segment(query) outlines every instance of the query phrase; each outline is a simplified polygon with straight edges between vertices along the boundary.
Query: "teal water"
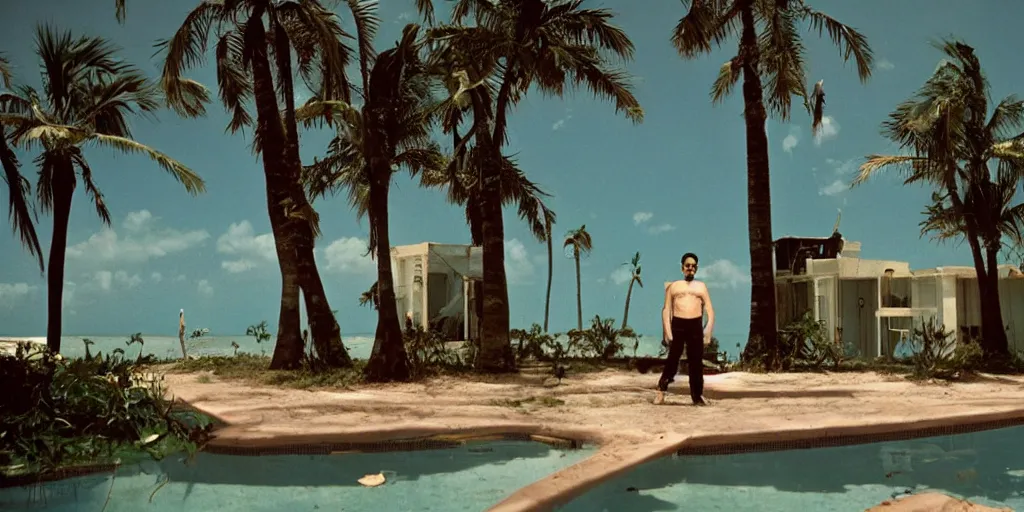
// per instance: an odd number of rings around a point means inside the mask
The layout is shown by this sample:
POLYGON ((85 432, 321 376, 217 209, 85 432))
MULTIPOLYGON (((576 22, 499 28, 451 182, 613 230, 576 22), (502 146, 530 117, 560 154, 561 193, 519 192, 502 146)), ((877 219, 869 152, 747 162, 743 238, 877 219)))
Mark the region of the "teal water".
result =
MULTIPOLYGON (((158 358, 180 358, 181 352, 178 338, 174 336, 143 334, 144 344, 126 345, 129 335, 119 336, 92 336, 84 335, 62 336, 61 351, 66 358, 84 357, 85 349, 83 338, 89 338, 93 343, 89 350, 94 354, 99 351, 107 353, 116 348, 122 348, 129 356, 136 356, 140 351, 144 355, 152 355, 158 358)), ((190 355, 205 356, 232 355, 235 351, 231 344, 235 341, 239 346, 238 353, 262 354, 273 355, 274 345, 273 340, 258 344, 253 337, 242 335, 209 335, 193 340, 186 340, 186 349, 190 355)), ((343 341, 353 359, 368 359, 372 349, 373 341, 373 333, 343 334, 343 341)), ((661 337, 642 335, 636 352, 637 356, 657 356, 661 348, 661 337)), ((633 356, 632 342, 627 340, 627 346, 623 352, 623 356, 633 356)), ((735 347, 724 347, 732 359, 738 357, 735 347)), ((567 343, 567 339, 564 335, 557 338, 563 345, 567 343)))
POLYGON ((471 443, 458 448, 405 452, 304 456, 230 456, 199 453, 188 466, 176 457, 120 469, 115 477, 95 475, 52 482, 33 487, 0 489, 0 510, 43 510, 59 512, 100 511, 110 494, 106 512, 238 511, 251 512, 309 511, 482 512, 517 489, 593 454, 594 449, 560 450, 541 443, 509 441, 471 443), (388 479, 381 487, 366 488, 356 483, 364 474, 381 472, 388 479))
POLYGON ((718 511, 742 512, 837 511, 862 511, 900 494, 928 489, 964 498, 990 506, 1024 511, 1024 426, 979 432, 906 441, 788 451, 712 456, 673 456, 653 461, 602 484, 560 509, 567 512, 718 511))

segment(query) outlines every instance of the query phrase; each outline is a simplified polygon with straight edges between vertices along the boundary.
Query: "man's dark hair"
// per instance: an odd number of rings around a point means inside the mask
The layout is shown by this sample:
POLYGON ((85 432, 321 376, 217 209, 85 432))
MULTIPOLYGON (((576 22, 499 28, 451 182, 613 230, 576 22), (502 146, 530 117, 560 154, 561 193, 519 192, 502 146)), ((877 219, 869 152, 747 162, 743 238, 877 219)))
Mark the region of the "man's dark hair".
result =
POLYGON ((681 265, 684 265, 686 260, 690 258, 694 259, 695 264, 699 263, 699 260, 697 255, 691 252, 688 252, 683 255, 681 259, 681 265))

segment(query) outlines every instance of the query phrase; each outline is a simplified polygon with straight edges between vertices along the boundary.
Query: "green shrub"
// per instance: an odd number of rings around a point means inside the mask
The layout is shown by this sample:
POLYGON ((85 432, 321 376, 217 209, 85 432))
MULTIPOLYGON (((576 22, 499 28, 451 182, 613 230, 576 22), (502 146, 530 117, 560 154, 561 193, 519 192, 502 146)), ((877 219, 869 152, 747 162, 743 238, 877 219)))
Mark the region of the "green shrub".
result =
POLYGON ((602 319, 599 315, 595 315, 589 329, 579 330, 575 329, 567 332, 568 340, 568 354, 577 357, 588 359, 599 359, 604 360, 621 356, 625 348, 624 341, 628 339, 638 341, 638 335, 628 327, 624 329, 616 328, 614 319, 610 318, 602 319))
POLYGON ((173 451, 193 450, 206 440, 211 424, 182 417, 164 397, 159 380, 145 374, 145 365, 153 362, 152 355, 126 358, 122 349, 115 349, 109 354, 98 353, 81 359, 66 360, 44 348, 34 349, 27 344, 19 344, 14 355, 0 354, 0 389, 4 390, 0 403, 0 466, 3 473, 48 474, 67 466, 109 462, 135 454, 160 458, 173 451))

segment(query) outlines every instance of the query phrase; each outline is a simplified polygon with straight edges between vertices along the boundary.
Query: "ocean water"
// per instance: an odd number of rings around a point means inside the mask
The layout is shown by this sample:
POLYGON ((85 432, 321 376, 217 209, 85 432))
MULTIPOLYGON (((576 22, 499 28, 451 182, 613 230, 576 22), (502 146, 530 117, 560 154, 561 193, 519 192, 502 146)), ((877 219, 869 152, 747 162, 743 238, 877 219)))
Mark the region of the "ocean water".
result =
MULTIPOLYGON (((127 345, 129 335, 117 336, 75 335, 62 336, 61 351, 65 357, 83 357, 85 352, 84 338, 93 342, 89 349, 92 354, 99 352, 108 353, 116 348, 120 348, 130 355, 152 355, 158 358, 180 358, 181 350, 177 336, 142 334, 143 344, 127 345)), ((235 353, 232 341, 240 345, 236 353, 262 354, 272 355, 275 344, 273 340, 258 344, 253 337, 242 335, 227 335, 211 334, 192 340, 186 339, 186 349, 189 355, 203 356, 230 355, 235 353)), ((343 333, 343 342, 353 359, 368 359, 372 348, 374 337, 373 333, 356 333, 347 335, 343 333)), ((635 355, 657 357, 661 349, 661 336, 641 335, 635 355)), ((626 346, 622 355, 632 357, 634 353, 631 340, 625 340, 626 346)), ((738 357, 737 348, 725 346, 725 350, 732 360, 738 357)), ((3 339, 30 339, 37 342, 45 342, 45 337, 25 338, 12 337, 3 339)), ((556 340, 564 345, 568 343, 567 336, 561 335, 556 340)))

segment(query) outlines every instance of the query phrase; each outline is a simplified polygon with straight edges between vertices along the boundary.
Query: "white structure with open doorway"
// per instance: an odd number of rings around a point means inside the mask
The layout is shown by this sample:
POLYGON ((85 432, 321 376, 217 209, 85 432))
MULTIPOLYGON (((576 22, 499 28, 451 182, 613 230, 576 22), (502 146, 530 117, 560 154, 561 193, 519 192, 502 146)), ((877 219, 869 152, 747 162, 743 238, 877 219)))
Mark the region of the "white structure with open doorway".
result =
MULTIPOLYGON (((861 243, 844 241, 837 231, 832 237, 784 237, 775 241, 775 277, 779 327, 783 327, 809 311, 855 356, 867 358, 904 353, 908 347, 904 344, 923 320, 932 319, 962 339, 979 336, 981 320, 977 278, 973 267, 948 266, 912 271, 908 262, 861 259, 861 243)), ((1002 314, 1011 352, 1024 351, 1024 275, 1013 265, 1000 265, 999 270, 999 286, 1002 314)))
POLYGON ((476 338, 479 327, 473 304, 482 278, 482 248, 465 245, 425 242, 417 244, 391 247, 391 257, 397 307, 400 318, 411 316, 413 325, 429 330, 433 329, 440 332, 450 341, 462 341, 476 338))

